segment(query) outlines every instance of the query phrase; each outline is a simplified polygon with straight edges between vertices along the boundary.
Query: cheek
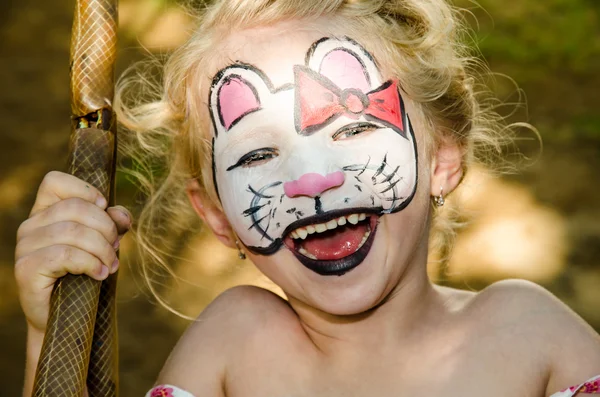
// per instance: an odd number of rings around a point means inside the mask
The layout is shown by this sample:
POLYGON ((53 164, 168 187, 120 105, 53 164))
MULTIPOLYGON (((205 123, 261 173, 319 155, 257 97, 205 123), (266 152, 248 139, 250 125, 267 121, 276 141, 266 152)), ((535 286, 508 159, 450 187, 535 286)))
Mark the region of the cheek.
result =
MULTIPOLYGON (((417 185, 417 157, 413 130, 409 129, 405 137, 390 128, 381 128, 367 134, 337 141, 331 140, 331 135, 322 131, 309 136, 293 136, 288 140, 252 142, 260 147, 273 146, 279 148, 279 156, 262 164, 246 168, 240 167, 227 171, 229 165, 240 160, 222 147, 216 153, 218 162, 216 176, 223 209, 241 241, 251 249, 256 248, 257 253, 274 254, 280 246, 287 230, 292 230, 294 222, 329 211, 359 208, 372 212, 383 214, 402 210, 411 202, 417 185), (304 175, 311 173, 326 175, 341 171, 344 175, 344 182, 315 198, 306 196, 287 197, 284 190, 285 183, 298 180, 304 175)), ((338 122, 341 126, 349 121, 340 118, 338 122)), ((217 141, 217 149, 224 145, 217 141)), ((336 125, 332 124, 332 131, 336 131, 336 125)))
POLYGON ((423 137, 423 133, 416 136, 418 152, 418 176, 419 184, 416 195, 421 196, 424 194, 428 198, 431 187, 431 152, 428 143, 429 139, 427 137, 423 137))
POLYGON ((287 248, 283 247, 275 253, 271 255, 261 255, 248 252, 248 257, 261 273, 278 286, 286 291, 291 291, 295 290, 294 284, 301 275, 302 268, 297 266, 297 259, 287 248))
MULTIPOLYGON (((419 189, 410 205, 402 211, 391 214, 384 215, 380 226, 384 226, 385 232, 380 234, 380 236, 386 236, 384 243, 385 249, 390 251, 390 259, 389 263, 398 264, 406 264, 411 262, 416 255, 422 254, 427 255, 427 250, 429 238, 430 208, 429 201, 422 191, 424 189, 419 189)), ((391 269, 392 272, 403 272, 402 266, 400 269, 391 269)))
POLYGON ((429 176, 431 169, 431 160, 432 150, 434 147, 434 133, 431 128, 425 120, 425 117, 418 107, 412 104, 412 101, 407 100, 407 110, 410 115, 410 120, 413 128, 417 149, 418 156, 419 176, 418 174, 419 181, 429 180, 429 176))

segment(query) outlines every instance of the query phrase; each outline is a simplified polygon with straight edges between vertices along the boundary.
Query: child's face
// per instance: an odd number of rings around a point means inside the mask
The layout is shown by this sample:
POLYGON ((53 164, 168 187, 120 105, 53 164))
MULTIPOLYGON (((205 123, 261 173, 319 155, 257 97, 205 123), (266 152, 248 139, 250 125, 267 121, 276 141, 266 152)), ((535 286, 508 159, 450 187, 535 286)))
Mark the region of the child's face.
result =
POLYGON ((419 173, 418 168, 429 164, 417 161, 422 152, 417 143, 424 132, 411 103, 400 91, 401 81, 384 77, 370 52, 351 39, 322 38, 322 33, 305 31, 289 34, 267 30, 234 44, 227 58, 239 60, 216 73, 209 95, 209 109, 213 124, 213 174, 225 215, 258 267, 290 296, 331 313, 347 313, 365 310, 385 297, 393 288, 410 263, 426 254, 429 182, 427 173, 419 173))

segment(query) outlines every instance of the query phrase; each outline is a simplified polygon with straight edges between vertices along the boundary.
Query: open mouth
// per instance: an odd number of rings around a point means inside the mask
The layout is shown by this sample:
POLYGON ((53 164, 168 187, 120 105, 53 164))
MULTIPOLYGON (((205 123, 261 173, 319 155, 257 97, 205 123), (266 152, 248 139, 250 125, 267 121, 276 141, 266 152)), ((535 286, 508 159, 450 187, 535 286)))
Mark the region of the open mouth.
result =
POLYGON ((370 250, 376 231, 378 216, 362 212, 351 212, 345 211, 345 214, 335 213, 328 213, 302 220, 300 226, 296 226, 298 222, 289 226, 291 230, 284 239, 284 243, 295 255, 303 265, 321 275, 342 275, 362 263, 370 250))

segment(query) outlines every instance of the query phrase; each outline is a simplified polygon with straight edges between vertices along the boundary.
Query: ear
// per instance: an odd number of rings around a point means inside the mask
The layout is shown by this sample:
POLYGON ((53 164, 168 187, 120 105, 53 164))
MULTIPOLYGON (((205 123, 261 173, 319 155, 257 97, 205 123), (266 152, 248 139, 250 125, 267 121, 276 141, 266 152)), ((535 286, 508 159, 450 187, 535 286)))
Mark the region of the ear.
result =
POLYGON ((225 245, 232 248, 236 247, 235 243, 236 239, 235 235, 224 213, 213 204, 199 184, 197 180, 189 180, 186 187, 186 192, 191 203, 195 211, 202 220, 213 232, 220 241, 225 245))
POLYGON ((442 195, 447 196, 457 187, 461 180, 463 175, 462 152, 461 148, 455 141, 450 138, 443 138, 433 156, 431 166, 431 195, 436 196, 440 195, 440 189, 444 190, 442 195))
POLYGON ((209 96, 209 107, 216 137, 219 133, 228 131, 246 116, 261 109, 264 100, 271 92, 271 82, 262 71, 251 65, 238 63, 220 70, 213 79, 209 96))
POLYGON ((354 40, 346 37, 342 39, 326 37, 321 39, 313 44, 306 55, 306 66, 328 78, 336 84, 339 88, 343 89, 354 88, 366 93, 382 85, 380 73, 373 56, 364 48, 354 40))

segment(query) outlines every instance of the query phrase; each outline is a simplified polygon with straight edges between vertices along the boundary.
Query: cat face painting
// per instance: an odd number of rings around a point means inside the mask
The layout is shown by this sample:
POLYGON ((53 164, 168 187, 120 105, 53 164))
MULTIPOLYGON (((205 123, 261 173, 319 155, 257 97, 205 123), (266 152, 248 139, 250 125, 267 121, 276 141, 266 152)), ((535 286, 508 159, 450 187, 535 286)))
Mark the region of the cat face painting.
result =
POLYGON ((383 81, 373 57, 361 46, 351 39, 323 38, 314 43, 307 52, 304 65, 294 65, 294 81, 275 88, 267 75, 253 65, 238 62, 223 69, 214 77, 209 99, 209 104, 213 125, 213 177, 224 211, 243 244, 255 254, 270 255, 281 249, 289 249, 304 266, 321 275, 341 275, 359 265, 367 255, 375 237, 379 217, 402 210, 411 202, 417 187, 417 150, 413 130, 396 80, 383 81))

